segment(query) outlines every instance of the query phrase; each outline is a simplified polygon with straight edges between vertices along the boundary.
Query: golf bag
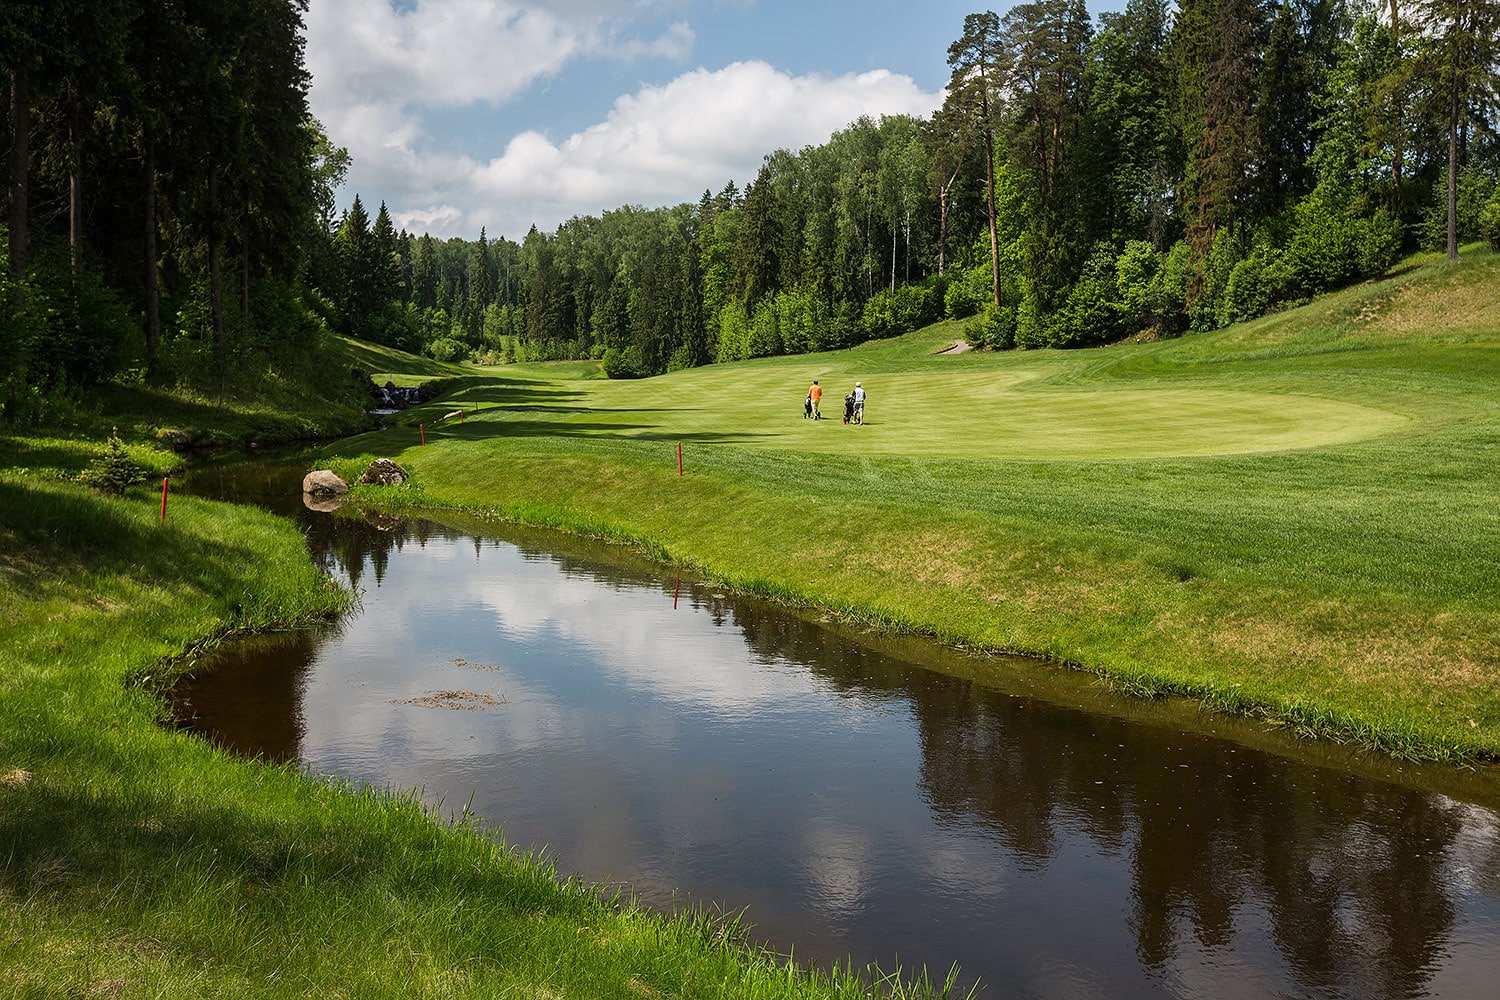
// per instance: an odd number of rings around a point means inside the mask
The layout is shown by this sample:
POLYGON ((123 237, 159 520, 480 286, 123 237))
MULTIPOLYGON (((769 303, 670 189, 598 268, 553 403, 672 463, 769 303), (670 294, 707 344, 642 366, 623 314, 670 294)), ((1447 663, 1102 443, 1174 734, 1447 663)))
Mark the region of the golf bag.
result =
POLYGON ((855 398, 852 392, 844 398, 844 407, 843 424, 849 424, 853 418, 855 398))

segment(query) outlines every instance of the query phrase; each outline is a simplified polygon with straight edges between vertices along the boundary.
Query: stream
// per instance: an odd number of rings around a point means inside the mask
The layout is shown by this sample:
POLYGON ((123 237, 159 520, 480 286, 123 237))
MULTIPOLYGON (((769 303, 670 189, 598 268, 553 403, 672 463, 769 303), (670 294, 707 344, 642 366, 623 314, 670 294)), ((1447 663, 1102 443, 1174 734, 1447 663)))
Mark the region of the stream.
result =
POLYGON ((1407 765, 1345 748, 1294 740, 1270 725, 1210 716, 1185 702, 1118 697, 1090 676, 1020 660, 975 657, 925 640, 864 633, 721 591, 620 550, 561 535, 512 528, 305 511, 299 501, 300 468, 260 464, 195 472, 189 491, 267 506, 300 521, 315 559, 361 594, 361 611, 321 631, 235 644, 177 691, 182 723, 227 747, 381 787, 416 788, 446 816, 468 805, 509 843, 545 852, 563 872, 627 888, 658 909, 697 905, 744 915, 752 937, 802 961, 930 969, 939 980, 954 961, 983 997, 1485 997, 1500 983, 1500 772, 1407 765))

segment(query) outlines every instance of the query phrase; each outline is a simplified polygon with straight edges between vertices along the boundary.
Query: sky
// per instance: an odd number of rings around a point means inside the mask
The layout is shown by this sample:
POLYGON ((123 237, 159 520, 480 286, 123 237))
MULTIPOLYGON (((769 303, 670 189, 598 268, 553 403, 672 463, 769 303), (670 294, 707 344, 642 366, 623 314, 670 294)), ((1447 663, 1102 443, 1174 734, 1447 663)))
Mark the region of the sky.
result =
MULTIPOLYGON (((596 215, 627 204, 654 207, 697 201, 704 191, 752 181, 766 153, 820 144, 862 115, 928 115, 941 104, 947 52, 974 0, 312 0, 306 18, 306 62, 312 74, 311 108, 336 144, 347 148, 353 160, 340 200, 346 206, 358 192, 372 212, 384 200, 398 228, 438 236, 522 238, 532 225, 549 232, 573 215, 596 215)), ((1091 11, 1114 4, 1090 0, 1091 11)))

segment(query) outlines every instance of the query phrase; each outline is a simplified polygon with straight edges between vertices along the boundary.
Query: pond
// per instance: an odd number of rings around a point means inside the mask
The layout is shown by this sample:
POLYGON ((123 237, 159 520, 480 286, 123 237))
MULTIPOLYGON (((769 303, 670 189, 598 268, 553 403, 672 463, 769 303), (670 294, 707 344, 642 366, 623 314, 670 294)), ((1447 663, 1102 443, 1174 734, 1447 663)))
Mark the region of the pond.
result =
POLYGON ((663 910, 690 903, 744 914, 755 938, 806 961, 945 970, 954 961, 992 997, 1405 997, 1490 995, 1500 975, 1500 774, 1408 765, 1284 737, 1271 726, 1205 716, 1186 703, 1125 700, 1087 676, 1027 662, 973 657, 929 642, 858 633, 724 593, 618 550, 551 533, 302 511, 296 491, 300 471, 261 466, 198 473, 193 491, 264 504, 300 518, 316 558, 362 593, 362 611, 323 631, 237 645, 178 692, 187 724, 229 747, 383 787, 417 788, 445 813, 469 806, 512 844, 545 851, 563 871, 626 887, 663 910))

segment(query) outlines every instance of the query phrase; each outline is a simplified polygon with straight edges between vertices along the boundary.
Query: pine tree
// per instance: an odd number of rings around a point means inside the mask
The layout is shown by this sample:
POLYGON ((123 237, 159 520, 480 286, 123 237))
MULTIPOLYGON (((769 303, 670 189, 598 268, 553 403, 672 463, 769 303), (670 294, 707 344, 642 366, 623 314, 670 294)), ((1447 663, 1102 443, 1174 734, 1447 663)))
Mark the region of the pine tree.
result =
POLYGON ((983 169, 985 181, 992 269, 992 290, 994 306, 1000 307, 1000 271, 999 244, 996 220, 995 172, 995 132, 1003 104, 1002 96, 1008 70, 999 19, 992 11, 966 15, 962 34, 949 48, 948 59, 951 75, 948 91, 953 114, 966 117, 972 122, 983 142, 983 169))

